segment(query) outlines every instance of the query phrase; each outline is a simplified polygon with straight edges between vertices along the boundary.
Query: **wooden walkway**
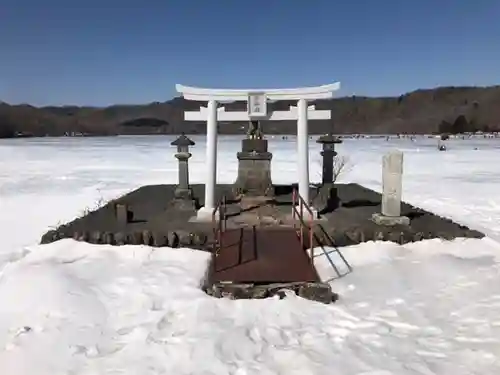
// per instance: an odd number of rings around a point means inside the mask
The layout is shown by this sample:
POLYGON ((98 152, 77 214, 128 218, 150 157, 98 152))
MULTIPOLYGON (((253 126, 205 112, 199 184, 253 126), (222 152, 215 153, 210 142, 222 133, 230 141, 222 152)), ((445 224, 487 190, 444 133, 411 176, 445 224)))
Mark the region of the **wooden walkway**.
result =
POLYGON ((320 281, 317 274, 306 251, 302 247, 294 228, 260 228, 253 227, 226 230, 222 235, 222 245, 217 256, 213 257, 210 278, 211 283, 229 281, 240 283, 273 283, 307 281, 314 282, 320 281))

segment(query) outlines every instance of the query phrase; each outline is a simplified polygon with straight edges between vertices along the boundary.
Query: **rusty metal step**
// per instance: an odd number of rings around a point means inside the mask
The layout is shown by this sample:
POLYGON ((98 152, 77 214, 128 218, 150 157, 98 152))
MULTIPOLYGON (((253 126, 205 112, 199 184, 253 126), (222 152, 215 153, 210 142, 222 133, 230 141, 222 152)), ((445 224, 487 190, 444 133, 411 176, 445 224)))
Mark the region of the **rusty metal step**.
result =
POLYGON ((301 246, 297 233, 293 228, 258 228, 254 226, 250 228, 242 228, 235 230, 228 230, 223 234, 222 243, 217 256, 213 258, 211 281, 216 282, 224 281, 262 283, 274 282, 319 281, 318 276, 309 257, 301 246))

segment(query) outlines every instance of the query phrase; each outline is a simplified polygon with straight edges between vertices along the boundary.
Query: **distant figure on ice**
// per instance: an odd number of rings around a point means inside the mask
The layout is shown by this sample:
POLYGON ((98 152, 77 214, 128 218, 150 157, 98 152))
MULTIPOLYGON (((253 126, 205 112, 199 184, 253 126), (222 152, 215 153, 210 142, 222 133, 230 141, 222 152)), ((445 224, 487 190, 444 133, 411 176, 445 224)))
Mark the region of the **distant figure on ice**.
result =
POLYGON ((438 142, 438 150, 441 151, 446 151, 446 147, 441 141, 440 139, 438 142))

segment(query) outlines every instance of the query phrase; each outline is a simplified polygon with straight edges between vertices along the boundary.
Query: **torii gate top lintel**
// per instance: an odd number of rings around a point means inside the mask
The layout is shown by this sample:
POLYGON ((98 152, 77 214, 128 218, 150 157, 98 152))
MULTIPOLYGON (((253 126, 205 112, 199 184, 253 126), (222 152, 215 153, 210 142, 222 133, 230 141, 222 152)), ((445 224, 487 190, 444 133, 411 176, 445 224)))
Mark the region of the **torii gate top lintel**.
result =
POLYGON ((283 89, 216 89, 193 87, 177 84, 176 89, 186 100, 203 101, 208 101, 212 100, 225 102, 238 101, 247 101, 250 94, 264 94, 267 100, 273 101, 286 100, 295 100, 304 99, 308 100, 327 99, 332 98, 334 91, 340 90, 340 82, 335 82, 330 84, 312 87, 307 87, 283 89))

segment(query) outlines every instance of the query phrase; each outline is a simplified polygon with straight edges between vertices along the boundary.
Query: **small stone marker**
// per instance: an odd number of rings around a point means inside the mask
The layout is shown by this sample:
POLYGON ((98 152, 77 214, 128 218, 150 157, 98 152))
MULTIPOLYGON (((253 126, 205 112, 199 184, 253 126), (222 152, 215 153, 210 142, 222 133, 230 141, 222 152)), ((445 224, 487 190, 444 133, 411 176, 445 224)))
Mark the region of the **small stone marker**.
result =
POLYGON ((115 206, 116 217, 119 224, 122 225, 127 224, 129 221, 129 216, 128 209, 127 205, 118 203, 115 206))
POLYGON ((385 225, 389 226, 398 225, 409 225, 410 221, 408 217, 401 216, 402 179, 403 171, 403 153, 400 151, 393 151, 383 156, 383 162, 382 175, 383 183, 382 204, 381 213, 374 214, 372 218, 375 223, 379 225, 385 225))

